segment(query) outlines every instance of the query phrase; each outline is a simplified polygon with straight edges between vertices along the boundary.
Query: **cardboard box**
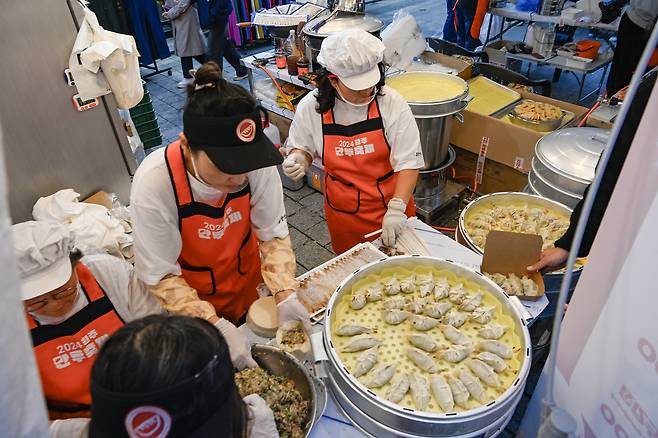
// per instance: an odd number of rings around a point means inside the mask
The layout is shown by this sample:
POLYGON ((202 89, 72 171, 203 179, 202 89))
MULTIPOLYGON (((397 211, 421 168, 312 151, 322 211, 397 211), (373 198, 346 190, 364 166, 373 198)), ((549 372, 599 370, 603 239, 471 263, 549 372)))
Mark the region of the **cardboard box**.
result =
POLYGON ((545 289, 542 275, 538 272, 528 272, 526 267, 535 263, 540 259, 543 241, 540 235, 495 231, 488 232, 481 267, 481 272, 490 274, 499 273, 506 276, 513 273, 520 278, 526 276, 533 280, 538 286, 538 294, 530 296, 517 295, 520 299, 537 300, 545 293, 545 289))
POLYGON ((511 50, 517 41, 499 40, 487 44, 484 49, 489 57, 489 63, 490 63, 506 67, 507 63, 507 59, 506 56, 509 50, 511 50))
POLYGON ((457 76, 465 80, 471 79, 472 73, 472 65, 464 60, 440 53, 426 51, 421 54, 421 57, 429 61, 443 65, 458 70, 457 76))
MULTIPOLYGON (((506 191, 522 191, 528 182, 528 175, 503 164, 498 163, 489 159, 485 159, 481 180, 478 184, 477 192, 485 194, 506 191)), ((455 146, 456 156, 454 166, 456 174, 466 178, 459 181, 471 185, 476 173, 478 162, 478 155, 455 146)))
MULTIPOLYGON (((504 121, 493 117, 470 112, 466 109, 463 113, 465 123, 453 122, 450 142, 454 145, 528 174, 530 168, 535 146, 538 140, 546 134, 508 123, 504 121)), ((575 126, 589 109, 577 105, 519 90, 522 98, 551 104, 574 113, 575 117, 565 126, 575 126)))

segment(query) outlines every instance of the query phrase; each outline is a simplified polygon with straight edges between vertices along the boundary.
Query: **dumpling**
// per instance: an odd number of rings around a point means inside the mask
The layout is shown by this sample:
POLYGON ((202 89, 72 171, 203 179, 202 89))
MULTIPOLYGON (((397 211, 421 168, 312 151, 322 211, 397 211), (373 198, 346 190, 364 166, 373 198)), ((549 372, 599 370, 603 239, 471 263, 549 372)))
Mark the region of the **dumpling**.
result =
POLYGON ((380 366, 369 373, 368 378, 364 383, 368 388, 378 388, 383 386, 391 380, 395 373, 398 364, 393 364, 387 364, 380 366))
POLYGON ((478 292, 478 293, 471 295, 466 296, 462 302, 459 307, 460 310, 470 312, 476 309, 482 302, 483 298, 483 294, 478 292))
POLYGON ((365 307, 367 301, 366 299, 366 295, 365 291, 359 291, 354 293, 353 293, 351 298, 350 307, 354 310, 359 310, 365 307))
POLYGON ((337 328, 335 334, 339 336, 352 336, 369 333, 375 332, 376 328, 367 327, 358 325, 347 324, 343 324, 343 325, 337 328))
POLYGON ((482 337, 486 339, 498 339, 504 335, 507 330, 507 326, 499 324, 493 323, 489 323, 478 330, 478 334, 482 337))
POLYGON ((478 359, 487 364, 491 367, 497 372, 504 372, 508 367, 505 361, 500 357, 493 353, 488 352, 481 352, 477 355, 477 359, 478 359))
POLYGON ((435 327, 439 324, 439 321, 435 319, 419 315, 412 315, 410 318, 411 323, 416 330, 422 331, 426 331, 431 329, 435 327))
POLYGON ((472 313, 470 318, 471 320, 481 324, 487 324, 492 320, 495 313, 496 308, 494 305, 489 307, 479 307, 475 309, 472 313))
POLYGON ((410 373, 409 375, 410 387, 415 406, 419 410, 425 410, 431 398, 427 381, 425 378, 419 376, 419 375, 410 373))
POLYGON ((383 318, 386 323, 392 325, 397 325, 403 322, 411 316, 412 314, 406 311, 398 310, 383 310, 383 318))
POLYGON ((444 316, 442 320, 445 324, 451 325, 457 328, 462 326, 468 319, 468 315, 464 313, 453 311, 444 316))
POLYGON ((400 376, 392 382, 386 395, 386 398, 390 401, 395 403, 399 403, 404 397, 408 391, 410 386, 408 375, 405 373, 400 376))
POLYGON ((415 348, 408 347, 405 349, 405 353, 410 360, 417 366, 424 371, 431 373, 435 373, 439 371, 439 367, 435 361, 426 353, 420 350, 415 348))
POLYGON ((487 385, 496 388, 500 388, 500 381, 498 377, 493 368, 484 362, 480 360, 476 359, 471 359, 466 362, 466 364, 473 373, 474 374, 487 385))
POLYGON ((479 401, 480 403, 484 403, 485 399, 485 392, 484 388, 478 378, 472 374, 467 370, 462 368, 457 371, 457 376, 461 381, 464 385, 472 397, 479 401))
POLYGON ((521 281, 521 279, 517 276, 515 274, 511 273, 508 277, 509 284, 513 292, 513 295, 523 295, 523 287, 521 281))
POLYGON ((416 292, 416 281, 415 274, 412 273, 412 274, 405 277, 401 279, 400 284, 400 291, 407 294, 416 292))
POLYGON ((443 325, 441 328, 443 334, 451 343, 459 345, 471 346, 473 343, 470 337, 456 328, 450 325, 443 325))
POLYGON ((343 348, 342 352, 357 352, 369 349, 373 347, 381 345, 382 341, 376 338, 370 337, 359 337, 355 338, 343 348))
POLYGON ((400 282, 397 277, 394 274, 393 276, 387 279, 384 284, 384 293, 387 295, 396 295, 401 292, 400 291, 400 282))
POLYGON ((418 333, 416 333, 407 335, 407 339, 410 343, 416 347, 421 349, 427 352, 433 352, 438 349, 439 345, 434 339, 427 335, 418 333))
POLYGON ((430 377, 430 386, 432 393, 440 408, 445 412, 451 412, 454 408, 454 401, 451 389, 444 377, 440 375, 435 375, 430 377))
POLYGON ((449 301, 455 304, 461 304, 466 297, 466 293, 465 293, 463 284, 459 283, 450 288, 448 296, 449 301))
POLYGON ((378 281, 373 283, 367 287, 366 298, 368 302, 373 302, 380 301, 383 296, 383 287, 378 281))
POLYGON ((419 314, 423 313, 424 308, 427 303, 427 299, 425 298, 417 298, 410 301, 405 305, 404 309, 410 312, 415 314, 419 314))
POLYGON ((511 359, 514 352, 512 348, 506 344, 496 340, 486 340, 484 341, 480 341, 477 345, 478 349, 484 351, 490 352, 495 354, 504 359, 511 359))
POLYGON ((537 296, 539 293, 539 289, 536 283, 532 280, 526 276, 523 276, 520 281, 521 281, 523 291, 523 295, 528 296, 537 296))
POLYGON ((448 280, 445 278, 440 278, 436 283, 433 290, 434 299, 437 301, 441 300, 447 297, 449 293, 450 287, 448 280))
POLYGON ((402 309, 405 305, 407 301, 406 297, 400 296, 394 296, 383 301, 383 308, 386 310, 402 309))
POLYGON ((443 303, 430 303, 425 306, 424 311, 425 315, 436 319, 440 318, 446 314, 453 306, 450 302, 445 302, 443 303))
POLYGON ((438 354, 439 358, 451 363, 457 363, 465 359, 473 350, 473 346, 455 345, 447 349, 441 350, 438 354))
POLYGON ((375 346, 366 350, 362 353, 357 356, 356 360, 356 364, 357 364, 353 373, 354 377, 358 377, 365 374, 372 369, 378 360, 379 346, 375 346))
POLYGON ((467 403, 470 395, 467 389, 462 382, 462 381, 451 375, 446 375, 446 379, 450 387, 453 397, 455 403, 459 406, 463 408, 467 408, 467 403))
POLYGON ((434 288, 435 284, 432 273, 426 274, 420 274, 416 277, 420 295, 421 299, 431 294, 434 288))
POLYGON ((486 276, 499 286, 503 287, 502 286, 503 284, 507 278, 505 275, 498 273, 491 274, 485 273, 486 276))

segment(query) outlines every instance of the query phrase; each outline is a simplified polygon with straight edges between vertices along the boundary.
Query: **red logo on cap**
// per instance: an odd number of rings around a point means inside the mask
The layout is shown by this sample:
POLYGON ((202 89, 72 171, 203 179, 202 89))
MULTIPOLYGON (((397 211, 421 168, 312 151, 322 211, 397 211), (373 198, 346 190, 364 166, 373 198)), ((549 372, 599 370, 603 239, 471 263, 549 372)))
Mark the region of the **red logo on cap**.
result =
POLYGON ((251 119, 247 118, 242 120, 238 125, 236 131, 237 136, 241 141, 245 142, 249 142, 253 141, 256 135, 256 123, 251 119))
POLYGON ((171 417, 166 411, 158 407, 152 406, 141 406, 131 410, 126 417, 125 422, 126 430, 130 438, 165 438, 171 429, 171 417))

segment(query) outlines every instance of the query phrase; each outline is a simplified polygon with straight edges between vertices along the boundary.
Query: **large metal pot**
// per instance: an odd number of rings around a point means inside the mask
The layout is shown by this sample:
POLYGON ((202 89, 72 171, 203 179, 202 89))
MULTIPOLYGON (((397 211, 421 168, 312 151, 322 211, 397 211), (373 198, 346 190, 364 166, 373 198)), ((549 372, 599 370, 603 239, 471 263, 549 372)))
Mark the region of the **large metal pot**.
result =
POLYGON ((445 81, 455 82, 463 91, 453 98, 441 101, 429 102, 423 102, 407 101, 411 109, 418 126, 425 165, 422 170, 427 171, 440 167, 448 157, 448 148, 453 120, 457 116, 461 122, 461 117, 458 113, 464 109, 470 100, 468 93, 468 84, 462 79, 453 75, 436 72, 408 72, 393 76, 396 78, 435 77, 445 81))
POLYGON ((545 198, 550 199, 565 205, 572 209, 575 208, 576 204, 582 199, 582 195, 574 193, 557 186, 546 180, 537 172, 535 167, 537 160, 533 159, 531 171, 529 172, 528 179, 528 186, 532 191, 535 194, 545 198))
POLYGON ((438 196, 446 185, 447 177, 447 169, 454 164, 456 157, 455 151, 452 147, 448 146, 448 159, 438 168, 427 170, 421 170, 417 179, 416 188, 414 194, 414 199, 417 201, 422 201, 435 199, 438 203, 439 199, 438 196))
POLYGON ((273 375, 284 376, 292 381, 296 389, 304 399, 311 402, 311 407, 309 417, 306 422, 304 430, 304 436, 308 438, 315 423, 319 420, 323 413, 327 402, 327 393, 324 384, 316 378, 298 361, 290 354, 285 352, 278 348, 268 345, 262 345, 258 344, 252 346, 252 355, 259 367, 264 369, 273 375))
POLYGON ((530 339, 527 327, 507 295, 490 280, 481 274, 467 268, 439 258, 420 256, 399 256, 384 259, 371 263, 358 270, 341 282, 328 304, 323 335, 323 343, 327 358, 325 369, 328 376, 327 380, 340 407, 361 429, 372 436, 388 438, 399 437, 420 437, 477 436, 500 428, 508 419, 522 395, 531 363, 530 356, 530 339), (351 293, 352 285, 371 274, 376 274, 387 268, 400 267, 411 269, 419 265, 428 266, 440 269, 447 269, 487 289, 501 304, 506 314, 511 316, 514 322, 514 330, 522 344, 522 359, 515 382, 501 395, 486 405, 466 411, 446 414, 421 411, 400 406, 383 399, 367 388, 349 373, 334 346, 332 326, 333 322, 332 313, 343 296, 351 293))

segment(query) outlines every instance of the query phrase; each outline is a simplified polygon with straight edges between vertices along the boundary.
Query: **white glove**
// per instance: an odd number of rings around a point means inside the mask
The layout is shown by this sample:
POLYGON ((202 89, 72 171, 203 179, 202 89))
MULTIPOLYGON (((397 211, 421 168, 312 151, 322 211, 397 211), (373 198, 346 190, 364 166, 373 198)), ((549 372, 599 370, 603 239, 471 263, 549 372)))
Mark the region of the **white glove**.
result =
POLYGON ((251 355, 251 346, 246 336, 234 325, 225 319, 222 318, 214 324, 225 338, 229 348, 230 357, 234 367, 240 370, 247 368, 254 368, 258 366, 251 355))
POLYGON ((294 181, 298 181, 302 179, 308 169, 309 164, 305 155, 301 152, 291 152, 284 161, 282 167, 285 175, 294 181))
POLYGON ((382 228, 382 243, 387 247, 392 248, 396 248, 396 237, 400 234, 407 219, 405 212, 406 208, 406 204, 399 198, 392 198, 388 204, 388 209, 383 219, 382 228))
POLYGON ((264 399, 257 394, 252 394, 243 398, 243 400, 248 407, 249 411, 249 420, 250 424, 248 438, 278 438, 279 434, 277 429, 272 410, 267 405, 264 399))
POLYGON ((277 305, 278 315, 278 322, 279 326, 288 321, 298 321, 302 322, 304 330, 309 336, 311 333, 311 326, 307 309, 298 300, 296 292, 294 292, 277 305))

